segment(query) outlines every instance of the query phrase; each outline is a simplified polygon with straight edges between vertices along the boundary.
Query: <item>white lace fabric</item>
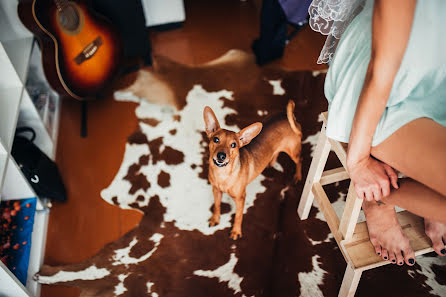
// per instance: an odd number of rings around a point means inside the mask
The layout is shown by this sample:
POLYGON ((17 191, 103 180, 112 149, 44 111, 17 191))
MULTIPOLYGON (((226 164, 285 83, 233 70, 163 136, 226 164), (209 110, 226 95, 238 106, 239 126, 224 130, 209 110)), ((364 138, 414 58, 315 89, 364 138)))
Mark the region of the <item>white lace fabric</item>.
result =
POLYGON ((309 22, 311 28, 315 31, 319 32, 324 35, 327 35, 326 41, 318 59, 317 64, 329 63, 333 57, 335 51, 339 40, 347 27, 356 15, 358 15, 364 6, 366 0, 313 0, 309 8, 310 21, 309 22))

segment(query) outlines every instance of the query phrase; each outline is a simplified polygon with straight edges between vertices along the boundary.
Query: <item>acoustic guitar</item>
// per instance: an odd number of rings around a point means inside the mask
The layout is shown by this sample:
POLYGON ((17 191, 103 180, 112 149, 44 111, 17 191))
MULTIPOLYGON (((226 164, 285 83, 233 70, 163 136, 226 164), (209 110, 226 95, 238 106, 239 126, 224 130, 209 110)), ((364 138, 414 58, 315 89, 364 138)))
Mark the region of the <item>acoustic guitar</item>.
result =
POLYGON ((110 23, 104 18, 96 14, 83 2, 63 0, 20 0, 18 7, 18 13, 21 20, 28 29, 35 34, 41 46, 44 72, 50 84, 58 93, 65 94, 79 100, 95 98, 112 79, 117 70, 122 53, 120 39, 110 23))

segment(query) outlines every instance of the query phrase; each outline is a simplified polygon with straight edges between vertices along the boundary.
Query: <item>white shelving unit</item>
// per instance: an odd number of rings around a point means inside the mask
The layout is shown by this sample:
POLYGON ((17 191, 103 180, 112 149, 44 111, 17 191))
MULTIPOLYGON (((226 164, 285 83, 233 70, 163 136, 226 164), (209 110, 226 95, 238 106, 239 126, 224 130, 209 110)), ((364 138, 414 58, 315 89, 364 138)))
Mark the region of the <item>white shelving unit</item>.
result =
MULTIPOLYGON (((32 198, 37 196, 17 165, 11 154, 14 136, 17 127, 25 126, 32 127, 36 133, 35 144, 51 158, 55 158, 58 129, 59 113, 58 95, 50 89, 42 71, 40 50, 32 35, 21 23, 17 14, 17 0, 0 1, 0 201, 6 200, 32 198), (36 81, 40 83, 47 99, 44 112, 35 106, 36 94, 35 85, 36 81), (49 115, 47 110, 50 104, 52 111, 49 115)), ((0 260, 0 297, 6 296, 10 297, 40 296, 40 285, 32 279, 39 270, 43 262, 49 213, 49 209, 38 199, 33 228, 29 266, 26 287, 21 283, 0 260)))
POLYGON ((141 0, 146 22, 146 27, 156 26, 165 24, 174 23, 184 22, 186 16, 185 15, 184 0, 141 0))

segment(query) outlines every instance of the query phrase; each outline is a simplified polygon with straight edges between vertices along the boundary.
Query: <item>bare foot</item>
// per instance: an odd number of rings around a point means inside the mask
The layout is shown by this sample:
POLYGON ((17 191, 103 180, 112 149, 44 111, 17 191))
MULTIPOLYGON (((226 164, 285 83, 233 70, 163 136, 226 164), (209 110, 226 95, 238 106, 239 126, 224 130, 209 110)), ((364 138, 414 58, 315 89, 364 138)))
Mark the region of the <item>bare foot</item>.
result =
POLYGON ((408 239, 404 233, 398 221, 394 206, 382 204, 380 206, 373 201, 371 202, 363 201, 363 208, 367 221, 366 221, 369 233, 370 240, 375 249, 376 253, 381 256, 384 260, 388 260, 394 264, 403 265, 405 263, 411 266, 415 264, 415 256, 408 239))
POLYGON ((446 224, 436 222, 426 219, 424 220, 425 224, 425 231, 427 236, 431 239, 435 252, 441 256, 445 256, 446 254, 446 250, 445 246, 446 242, 446 224))

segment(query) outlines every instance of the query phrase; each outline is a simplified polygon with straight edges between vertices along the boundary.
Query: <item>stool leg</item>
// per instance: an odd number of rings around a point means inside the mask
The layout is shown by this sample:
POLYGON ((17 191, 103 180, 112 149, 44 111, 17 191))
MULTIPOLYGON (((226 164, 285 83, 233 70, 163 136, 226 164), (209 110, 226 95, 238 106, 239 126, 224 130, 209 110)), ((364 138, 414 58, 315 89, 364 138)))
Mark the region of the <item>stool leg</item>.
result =
POLYGON ((338 297, 352 297, 354 296, 360 279, 362 274, 362 270, 352 268, 351 266, 347 264, 347 268, 346 269, 341 287, 339 292, 338 297))
POLYGON ((343 212, 340 222, 340 228, 339 226, 340 231, 343 236, 344 240, 349 240, 352 238, 358 219, 361 209, 363 199, 357 198, 356 192, 354 188, 353 182, 350 182, 349 188, 346 201, 343 212))
POLYGON ((325 128, 325 122, 322 128, 318 141, 314 155, 305 184, 300 200, 298 208, 298 214, 301 220, 307 219, 313 202, 314 198, 312 191, 312 187, 314 182, 319 182, 321 178, 331 147, 331 145, 326 135, 325 128))

